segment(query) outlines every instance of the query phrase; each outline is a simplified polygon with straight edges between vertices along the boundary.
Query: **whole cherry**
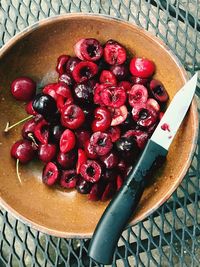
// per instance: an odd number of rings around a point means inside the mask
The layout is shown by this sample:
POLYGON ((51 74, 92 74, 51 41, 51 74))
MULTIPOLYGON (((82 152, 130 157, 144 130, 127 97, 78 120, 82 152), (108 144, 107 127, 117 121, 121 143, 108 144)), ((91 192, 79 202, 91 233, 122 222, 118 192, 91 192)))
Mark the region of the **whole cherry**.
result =
POLYGON ((55 114, 57 110, 56 102, 54 98, 52 96, 43 94, 40 94, 36 95, 33 101, 33 107, 35 111, 43 116, 47 121, 51 119, 55 114))
POLYGON ((56 154, 56 146, 53 144, 40 144, 38 150, 38 157, 41 161, 46 163, 51 161, 55 158, 56 154))
POLYGON ((57 155, 57 162, 60 166, 63 169, 67 169, 74 168, 75 166, 75 165, 77 158, 76 152, 75 150, 71 150, 71 151, 64 153, 60 151, 59 152, 57 155))
POLYGON ((35 149, 31 141, 23 139, 16 142, 12 145, 11 152, 10 152, 12 157, 19 160, 21 163, 25 164, 32 160, 34 158, 35 154, 35 149))
POLYGON ((150 60, 146 58, 142 57, 135 57, 131 59, 130 64, 130 71, 132 75, 137 77, 144 78, 148 78, 154 74, 155 70, 155 64, 150 60))
POLYGON ((26 101, 30 101, 34 96, 36 92, 36 84, 31 78, 27 77, 19 77, 14 80, 11 85, 11 92, 13 96, 14 96, 16 100, 26 101))
POLYGON ((88 194, 90 191, 92 187, 92 183, 91 183, 87 181, 81 177, 81 179, 80 177, 76 184, 76 189, 79 193, 84 194, 88 194))

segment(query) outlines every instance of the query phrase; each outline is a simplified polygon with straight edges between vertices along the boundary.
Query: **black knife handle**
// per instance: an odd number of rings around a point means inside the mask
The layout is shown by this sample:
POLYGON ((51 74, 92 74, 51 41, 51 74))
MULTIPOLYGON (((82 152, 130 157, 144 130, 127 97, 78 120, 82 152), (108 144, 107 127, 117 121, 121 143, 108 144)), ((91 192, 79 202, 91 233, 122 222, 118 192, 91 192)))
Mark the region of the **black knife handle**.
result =
POLYGON ((149 140, 139 160, 130 173, 127 178, 127 179, 119 191, 112 200, 104 212, 95 230, 90 243, 88 255, 97 262, 104 264, 112 264, 113 255, 117 245, 120 236, 124 228, 127 224, 130 218, 135 210, 144 190, 145 186, 145 177, 149 176, 157 165, 161 163, 166 156, 168 151, 153 141, 149 140))

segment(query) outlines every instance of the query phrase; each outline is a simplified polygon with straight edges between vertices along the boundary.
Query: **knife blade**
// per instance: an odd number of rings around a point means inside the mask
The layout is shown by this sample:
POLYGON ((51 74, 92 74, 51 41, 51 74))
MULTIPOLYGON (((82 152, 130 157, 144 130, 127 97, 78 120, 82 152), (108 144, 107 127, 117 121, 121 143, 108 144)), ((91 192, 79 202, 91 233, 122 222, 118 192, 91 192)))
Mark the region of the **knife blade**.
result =
POLYGON ((197 72, 175 95, 161 120, 155 130, 152 136, 147 143, 138 161, 132 169, 123 185, 118 192, 110 202, 97 225, 89 245, 88 255, 97 262, 103 264, 112 264, 113 255, 117 245, 120 236, 124 228, 133 214, 141 197, 144 190, 146 177, 152 174, 156 166, 160 166, 160 163, 166 158, 170 145, 184 118, 190 105, 194 95, 197 83, 197 72))

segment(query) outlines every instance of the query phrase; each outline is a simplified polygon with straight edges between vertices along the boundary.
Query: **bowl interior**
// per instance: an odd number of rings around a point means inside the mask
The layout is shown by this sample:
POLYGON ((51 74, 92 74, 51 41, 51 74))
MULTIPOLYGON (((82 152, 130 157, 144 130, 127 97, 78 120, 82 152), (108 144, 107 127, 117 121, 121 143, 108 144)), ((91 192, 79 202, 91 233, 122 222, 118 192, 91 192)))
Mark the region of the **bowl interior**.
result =
MULTIPOLYGON (((57 77, 55 70, 57 57, 62 54, 74 54, 73 45, 79 39, 85 37, 93 37, 103 42, 111 38, 118 41, 134 54, 152 59, 156 65, 156 77, 163 82, 172 100, 175 93, 186 81, 185 73, 172 57, 168 51, 158 40, 132 25, 117 20, 98 16, 80 15, 71 15, 47 20, 17 37, 4 47, 0 54, 0 172, 0 192, 1 204, 19 218, 37 229, 54 235, 66 237, 87 237, 91 235, 101 215, 108 203, 88 201, 87 196, 80 194, 73 190, 63 191, 45 186, 41 181, 42 165, 36 162, 20 167, 20 171, 22 179, 22 184, 16 179, 15 162, 10 156, 10 148, 13 143, 20 138, 21 125, 5 135, 3 131, 7 121, 13 123, 27 116, 24 110, 25 103, 21 103, 14 100, 10 92, 10 85, 13 79, 19 76, 29 76, 42 86, 47 83, 56 81, 57 77)), ((194 102, 171 147, 165 164, 161 170, 150 180, 131 223, 135 223, 148 215, 166 200, 176 188, 182 179, 186 170, 189 165, 197 132, 196 119, 196 108, 194 102)))

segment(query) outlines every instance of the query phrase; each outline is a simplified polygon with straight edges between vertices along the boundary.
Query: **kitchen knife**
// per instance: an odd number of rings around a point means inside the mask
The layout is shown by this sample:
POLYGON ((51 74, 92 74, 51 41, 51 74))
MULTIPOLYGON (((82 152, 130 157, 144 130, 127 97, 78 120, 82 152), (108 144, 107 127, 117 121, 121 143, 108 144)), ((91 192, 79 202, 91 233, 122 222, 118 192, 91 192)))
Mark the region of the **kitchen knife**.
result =
POLYGON ((159 166, 165 158, 168 152, 169 147, 184 118, 193 98, 195 92, 197 81, 197 74, 195 74, 175 95, 161 120, 155 130, 153 134, 147 143, 144 150, 141 155, 138 162, 133 167, 126 180, 121 188, 111 201, 104 212, 95 230, 89 245, 89 256, 96 261, 103 264, 112 264, 113 255, 117 245, 120 236, 124 228, 133 214, 141 197, 145 187, 146 177, 150 175, 157 165, 159 166))

